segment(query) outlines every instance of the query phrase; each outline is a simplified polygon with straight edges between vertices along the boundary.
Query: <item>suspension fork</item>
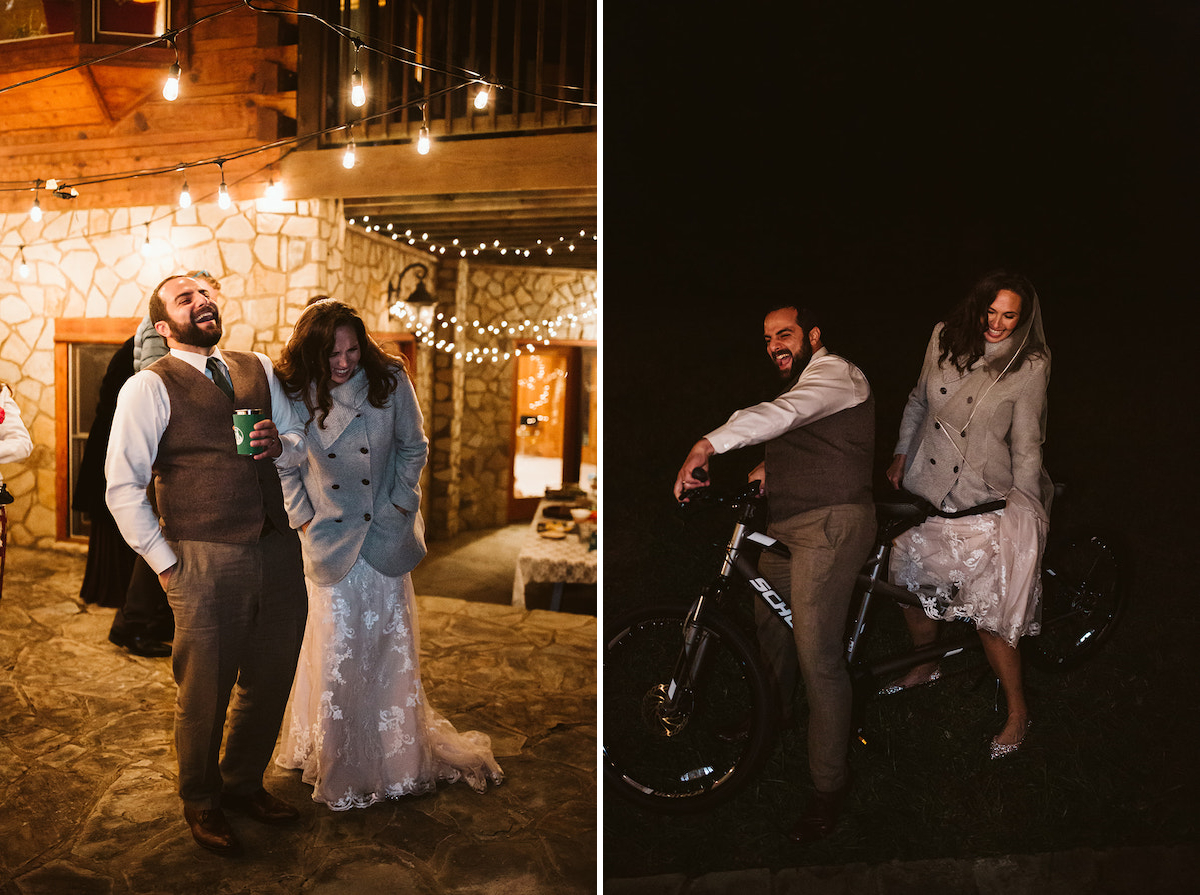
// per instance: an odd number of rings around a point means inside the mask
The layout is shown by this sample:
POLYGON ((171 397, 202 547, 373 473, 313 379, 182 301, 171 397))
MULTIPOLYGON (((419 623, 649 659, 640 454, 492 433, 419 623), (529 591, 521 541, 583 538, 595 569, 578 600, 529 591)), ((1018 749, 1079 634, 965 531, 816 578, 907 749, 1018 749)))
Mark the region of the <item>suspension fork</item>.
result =
POLYGON ((673 704, 680 690, 690 690, 702 671, 709 644, 709 636, 702 627, 700 620, 705 612, 707 604, 717 601, 726 591, 735 569, 744 572, 740 567, 746 562, 741 556, 741 546, 749 530, 743 522, 737 522, 727 546, 721 568, 714 583, 706 587, 689 608, 683 623, 683 648, 676 662, 666 694, 673 704))

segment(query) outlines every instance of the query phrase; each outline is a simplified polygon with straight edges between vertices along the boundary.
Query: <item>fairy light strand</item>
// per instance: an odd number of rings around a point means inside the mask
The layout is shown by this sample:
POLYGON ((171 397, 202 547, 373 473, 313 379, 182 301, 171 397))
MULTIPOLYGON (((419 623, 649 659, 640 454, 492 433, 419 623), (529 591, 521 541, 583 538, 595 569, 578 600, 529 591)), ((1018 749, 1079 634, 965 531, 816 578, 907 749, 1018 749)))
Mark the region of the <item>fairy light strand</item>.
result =
POLYGON ((468 363, 498 362, 533 353, 557 339, 586 337, 586 325, 598 315, 597 304, 573 308, 552 318, 544 318, 535 323, 527 317, 518 323, 501 318, 485 323, 477 318, 466 324, 454 315, 437 314, 432 324, 428 326, 420 321, 418 314, 401 301, 396 301, 388 311, 413 334, 421 345, 453 356, 468 363), (480 345, 464 350, 463 340, 472 336, 480 345))
POLYGON ((393 224, 372 223, 368 214, 361 219, 351 217, 347 222, 349 226, 361 225, 365 231, 389 238, 426 251, 432 255, 465 258, 491 254, 522 259, 544 256, 550 259, 556 252, 569 255, 590 243, 598 243, 598 234, 588 234, 586 230, 580 230, 576 236, 561 236, 556 239, 536 239, 532 245, 504 244, 498 238, 488 242, 475 242, 453 237, 447 244, 430 239, 428 232, 417 232, 410 228, 402 231, 393 224))
MULTIPOLYGON (((422 112, 422 124, 416 143, 417 151, 424 156, 430 149, 428 101, 458 90, 476 88, 475 108, 485 108, 494 89, 508 89, 521 95, 542 96, 534 91, 519 90, 473 71, 455 66, 442 68, 430 62, 429 57, 406 48, 381 42, 376 46, 370 45, 361 34, 343 26, 334 24, 315 14, 286 8, 265 8, 247 0, 210 13, 161 35, 67 67, 1 87, 0 94, 93 65, 100 64, 129 53, 166 42, 175 54, 164 89, 164 97, 172 101, 179 94, 171 89, 182 74, 176 37, 209 21, 245 8, 259 14, 313 19, 351 42, 355 48, 355 79, 352 75, 352 90, 361 80, 358 59, 359 51, 364 50, 412 67, 463 79, 463 83, 451 85, 426 97, 396 106, 357 120, 361 124, 417 107, 422 112)), ((188 208, 193 202, 186 175, 188 169, 214 164, 220 169, 220 185, 216 194, 219 205, 224 209, 232 204, 224 174, 225 162, 277 149, 287 150, 280 157, 237 180, 256 175, 269 167, 272 171, 281 158, 310 141, 342 131, 349 135, 348 155, 353 156, 354 143, 351 124, 331 125, 314 133, 272 141, 226 155, 159 167, 119 172, 76 180, 59 188, 53 179, 34 181, 34 200, 28 215, 39 222, 43 213, 38 192, 43 185, 58 199, 73 199, 79 195, 77 187, 107 184, 124 180, 182 173, 184 177, 177 207, 188 208)), ((491 245, 459 246, 457 239, 452 246, 426 245, 431 254, 442 255, 455 251, 462 257, 487 251, 527 258, 540 247, 526 247, 491 245)), ((598 104, 545 95, 544 99, 570 105, 595 108, 598 104)), ((267 197, 277 200, 282 189, 272 174, 266 189, 267 197)), ((0 192, 31 189, 27 186, 7 186, 0 180, 0 192)), ((573 242, 559 238, 565 251, 575 251, 573 242)), ((422 241, 413 238, 410 231, 405 238, 413 246, 422 241)), ((553 255, 554 245, 542 247, 547 255, 553 255)))

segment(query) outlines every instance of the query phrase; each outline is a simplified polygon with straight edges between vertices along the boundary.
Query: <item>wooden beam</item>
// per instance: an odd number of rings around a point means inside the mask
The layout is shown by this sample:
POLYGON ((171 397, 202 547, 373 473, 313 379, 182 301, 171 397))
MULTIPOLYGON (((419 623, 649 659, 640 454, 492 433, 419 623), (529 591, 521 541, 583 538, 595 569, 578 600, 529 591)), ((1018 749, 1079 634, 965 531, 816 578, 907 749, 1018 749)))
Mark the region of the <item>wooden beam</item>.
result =
POLYGON ((597 181, 597 134, 590 133, 436 141, 428 157, 419 155, 412 144, 357 147, 357 165, 349 171, 342 166, 343 149, 294 152, 280 164, 290 199, 401 195, 451 194, 504 191, 594 188, 597 181))

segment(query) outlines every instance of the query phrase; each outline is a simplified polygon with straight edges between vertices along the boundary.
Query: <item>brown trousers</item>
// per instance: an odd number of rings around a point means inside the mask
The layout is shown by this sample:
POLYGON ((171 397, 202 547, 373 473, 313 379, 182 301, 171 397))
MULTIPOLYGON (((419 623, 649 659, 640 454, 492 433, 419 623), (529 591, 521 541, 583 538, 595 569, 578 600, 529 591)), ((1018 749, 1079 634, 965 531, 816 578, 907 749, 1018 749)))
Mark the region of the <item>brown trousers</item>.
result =
POLYGON ((847 754, 851 730, 851 683, 844 655, 844 634, 856 575, 871 553, 877 528, 874 505, 842 504, 805 512, 770 524, 767 533, 789 547, 791 559, 764 552, 758 570, 772 583, 782 599, 789 601, 793 624, 792 634, 760 600, 754 604, 760 650, 778 684, 784 711, 789 708, 799 671, 804 680, 809 708, 808 739, 810 773, 816 790, 827 792, 839 789, 847 781, 847 754))
POLYGON ((219 806, 222 790, 247 795, 262 787, 262 778, 272 754, 292 684, 307 616, 307 597, 298 538, 293 531, 272 530, 253 545, 193 541, 171 542, 179 560, 166 593, 174 614, 173 670, 177 687, 175 736, 179 765, 179 793, 186 805, 201 809, 219 806))

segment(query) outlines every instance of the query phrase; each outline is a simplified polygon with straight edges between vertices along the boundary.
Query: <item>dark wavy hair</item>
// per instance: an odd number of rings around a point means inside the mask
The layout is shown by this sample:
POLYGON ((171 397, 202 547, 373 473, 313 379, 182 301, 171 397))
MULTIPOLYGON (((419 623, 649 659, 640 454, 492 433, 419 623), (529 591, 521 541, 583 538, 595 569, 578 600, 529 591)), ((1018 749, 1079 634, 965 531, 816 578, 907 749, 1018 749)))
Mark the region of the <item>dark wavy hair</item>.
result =
POLYGON ((361 351, 359 363, 367 379, 369 404, 376 407, 383 407, 406 371, 403 358, 389 355, 367 334, 362 319, 353 308, 337 300, 327 299, 311 303, 300 316, 275 368, 286 393, 292 398, 301 398, 309 412, 308 423, 315 418, 322 429, 332 406, 329 356, 333 353, 336 331, 343 326, 351 326, 357 337, 361 351))
POLYGON ((818 316, 811 308, 793 303, 778 302, 768 305, 763 314, 763 318, 777 311, 784 310, 791 310, 795 312, 797 322, 807 337, 808 331, 819 324, 818 316))
MULTIPOLYGON (((940 350, 939 365, 944 365, 948 359, 960 372, 964 372, 984 354, 985 344, 984 334, 988 309, 1000 291, 1008 289, 1021 297, 1021 318, 1018 325, 1023 324, 1032 307, 1036 293, 1030 281, 1020 274, 1004 270, 996 270, 985 275, 973 285, 967 296, 954 307, 946 318, 939 339, 940 350)), ((1028 346, 1017 363, 1021 362, 1036 346, 1028 346)))

